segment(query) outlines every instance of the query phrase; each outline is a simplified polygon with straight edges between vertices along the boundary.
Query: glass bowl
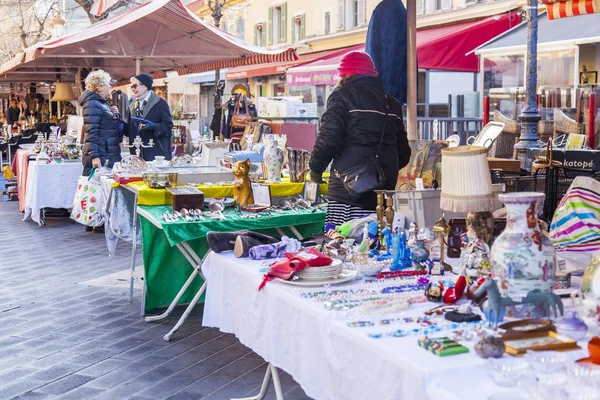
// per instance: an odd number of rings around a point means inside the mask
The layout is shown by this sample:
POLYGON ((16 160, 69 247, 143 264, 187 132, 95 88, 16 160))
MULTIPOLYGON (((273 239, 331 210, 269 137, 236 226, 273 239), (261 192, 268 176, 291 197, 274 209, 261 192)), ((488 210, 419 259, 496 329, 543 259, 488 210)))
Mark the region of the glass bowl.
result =
POLYGON ((514 386, 521 376, 522 376, 529 370, 529 365, 527 361, 521 358, 514 358, 504 357, 499 359, 492 359, 488 361, 488 367, 492 378, 497 385, 502 386, 514 386))
POLYGON ((149 187, 155 189, 163 189, 171 187, 176 186, 177 182, 178 173, 172 172, 153 171, 143 172, 142 176, 144 183, 149 187))
POLYGON ((558 372, 564 369, 565 364, 570 360, 567 354, 563 352, 545 351, 529 351, 524 354, 524 359, 528 361, 531 366, 536 372, 545 374, 558 372))
POLYGON ((579 363, 575 363, 568 366, 566 372, 569 377, 571 381, 583 383, 600 383, 600 365, 589 364, 579 363))

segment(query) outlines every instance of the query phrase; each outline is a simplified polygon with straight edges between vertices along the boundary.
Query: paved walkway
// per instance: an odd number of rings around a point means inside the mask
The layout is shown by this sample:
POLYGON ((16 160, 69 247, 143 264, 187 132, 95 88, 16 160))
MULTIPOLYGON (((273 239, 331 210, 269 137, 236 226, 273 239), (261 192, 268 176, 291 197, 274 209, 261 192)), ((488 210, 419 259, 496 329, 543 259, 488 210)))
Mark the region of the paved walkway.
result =
MULTIPOLYGON (((83 227, 65 218, 48 218, 47 226, 41 228, 31 221, 22 222, 17 202, 4 202, 0 200, 0 399, 153 399, 226 399, 257 394, 266 369, 265 361, 240 343, 235 337, 201 326, 201 305, 169 343, 161 337, 170 330, 179 314, 162 323, 145 323, 140 316, 140 290, 136 291, 134 303, 129 304, 128 289, 96 286, 80 283, 127 269, 131 247, 121 243, 115 258, 108 258, 103 235, 84 231, 83 227)), ((302 390, 285 372, 281 377, 286 400, 309 399, 302 390)), ((274 399, 272 389, 267 398, 274 399)))

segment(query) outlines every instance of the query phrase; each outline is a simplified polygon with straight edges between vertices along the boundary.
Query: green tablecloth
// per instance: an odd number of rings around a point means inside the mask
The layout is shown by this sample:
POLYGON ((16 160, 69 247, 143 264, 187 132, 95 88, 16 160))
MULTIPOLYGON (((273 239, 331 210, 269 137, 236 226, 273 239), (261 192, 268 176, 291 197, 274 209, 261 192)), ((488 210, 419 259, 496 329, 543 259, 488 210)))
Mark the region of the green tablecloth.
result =
MULTIPOLYGON (((325 211, 309 212, 287 212, 257 219, 242 219, 235 213, 229 210, 224 213, 226 220, 208 220, 204 222, 182 222, 168 223, 161 219, 161 214, 173 210, 168 206, 139 206, 142 235, 143 256, 146 285, 146 293, 145 312, 149 312, 158 307, 168 306, 191 274, 192 270, 189 263, 175 246, 180 243, 187 242, 196 253, 202 258, 210 248, 205 238, 208 231, 234 231, 243 229, 257 231, 275 236, 279 236, 275 228, 280 228, 291 237, 296 237, 287 227, 294 226, 304 238, 318 232, 322 232, 325 219, 325 211), (161 225, 162 229, 158 228, 155 223, 161 225)), ((204 281, 198 276, 181 299, 180 303, 189 303, 204 281)))

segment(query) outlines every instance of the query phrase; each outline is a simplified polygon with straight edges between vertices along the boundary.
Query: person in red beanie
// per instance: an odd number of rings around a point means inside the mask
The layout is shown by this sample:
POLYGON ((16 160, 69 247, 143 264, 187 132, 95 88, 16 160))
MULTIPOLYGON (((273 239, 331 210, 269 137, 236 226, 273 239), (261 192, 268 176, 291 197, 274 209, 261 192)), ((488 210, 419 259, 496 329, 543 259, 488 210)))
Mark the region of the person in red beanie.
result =
POLYGON ((377 156, 385 177, 385 184, 378 189, 394 190, 397 182, 398 171, 408 163, 411 153, 403 120, 401 104, 392 96, 386 95, 381 81, 370 56, 365 52, 354 51, 346 54, 342 59, 338 68, 340 80, 328 100, 326 109, 320 121, 319 133, 313 149, 310 164, 310 179, 321 184, 323 173, 332 162, 328 193, 329 203, 325 222, 337 225, 374 212, 376 207, 376 195, 374 190, 354 196, 346 189, 342 180, 345 171, 362 163, 366 163, 370 157, 377 156))

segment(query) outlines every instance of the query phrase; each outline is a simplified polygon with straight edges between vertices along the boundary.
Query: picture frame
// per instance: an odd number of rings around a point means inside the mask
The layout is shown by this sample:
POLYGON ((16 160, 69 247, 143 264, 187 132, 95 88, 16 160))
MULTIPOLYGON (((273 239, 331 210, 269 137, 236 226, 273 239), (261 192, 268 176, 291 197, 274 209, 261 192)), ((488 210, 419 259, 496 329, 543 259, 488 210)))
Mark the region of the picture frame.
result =
POLYGON ((305 181, 304 186, 304 190, 303 197, 307 200, 311 202, 311 204, 314 204, 319 202, 319 184, 315 182, 311 181, 305 181))
POLYGON ((253 182, 251 185, 254 201, 254 205, 267 208, 272 206, 272 201, 271 190, 270 185, 253 182))
POLYGON ((551 351, 574 350, 581 348, 577 344, 577 342, 565 336, 560 335, 552 331, 548 331, 544 332, 538 332, 529 334, 517 335, 512 336, 508 339, 504 339, 505 347, 505 352, 510 355, 517 356, 521 356, 530 350, 535 351, 551 351))
POLYGON ((597 84, 598 82, 597 78, 598 76, 598 72, 596 71, 588 71, 586 72, 580 72, 579 79, 579 83, 582 84, 597 84), (587 74, 587 82, 585 79, 585 74, 587 74))

